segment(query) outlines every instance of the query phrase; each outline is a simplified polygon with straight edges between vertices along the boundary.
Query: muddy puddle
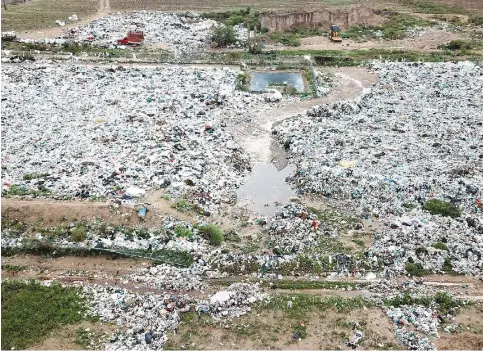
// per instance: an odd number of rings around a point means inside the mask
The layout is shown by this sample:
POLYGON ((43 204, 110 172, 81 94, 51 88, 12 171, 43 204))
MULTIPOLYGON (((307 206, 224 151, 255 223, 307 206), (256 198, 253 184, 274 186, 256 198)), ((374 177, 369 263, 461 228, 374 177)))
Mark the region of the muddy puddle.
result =
POLYGON ((238 205, 246 207, 250 211, 266 216, 270 216, 274 214, 276 210, 281 204, 285 203, 291 198, 296 196, 295 191, 285 181, 286 177, 291 176, 295 170, 295 166, 289 165, 278 171, 274 164, 269 164, 258 164, 253 167, 252 172, 247 182, 238 189, 237 193, 238 201, 238 205))

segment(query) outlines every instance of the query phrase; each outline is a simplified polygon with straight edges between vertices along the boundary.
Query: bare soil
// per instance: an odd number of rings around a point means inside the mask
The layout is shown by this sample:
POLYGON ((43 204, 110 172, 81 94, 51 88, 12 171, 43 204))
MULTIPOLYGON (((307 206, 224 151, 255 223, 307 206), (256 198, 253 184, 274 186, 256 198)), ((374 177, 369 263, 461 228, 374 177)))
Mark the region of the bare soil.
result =
POLYGON ((373 349, 379 347, 390 348, 397 343, 393 334, 392 323, 390 323, 382 310, 373 308, 369 309, 360 309, 344 315, 334 310, 316 312, 307 314, 302 320, 292 320, 279 311, 272 311, 264 310, 257 314, 252 313, 234 321, 229 328, 222 328, 212 325, 204 325, 196 320, 181 323, 177 335, 168 335, 170 347, 176 349, 185 346, 197 349, 217 350, 228 349, 289 349, 293 350, 314 349, 350 349, 343 340, 354 335, 350 322, 358 322, 366 336, 362 344, 364 348, 373 349), (293 334, 296 327, 306 327, 307 337, 298 341, 293 340, 293 334))
POLYGON ((457 6, 465 9, 469 11, 482 12, 483 12, 483 2, 480 0, 431 0, 432 3, 441 5, 452 6, 457 6))
MULTIPOLYGON (((346 51, 353 50, 376 49, 390 49, 405 50, 428 52, 438 50, 438 46, 447 43, 452 40, 463 40, 468 39, 464 34, 435 29, 427 29, 419 36, 412 38, 407 38, 399 40, 374 40, 363 42, 359 42, 349 39, 345 39, 340 43, 331 42, 326 36, 309 37, 301 39, 301 46, 297 49, 304 50, 333 50, 346 51)), ((278 45, 273 45, 269 49, 278 50, 287 48, 278 45)))
POLYGON ((89 329, 97 334, 111 334, 117 330, 123 329, 121 327, 111 324, 98 322, 98 323, 84 321, 74 325, 65 325, 51 332, 43 341, 27 349, 32 350, 78 350, 82 347, 76 342, 77 330, 81 328, 84 329, 88 328, 89 329))
POLYGON ((465 309, 459 313, 451 323, 452 324, 461 324, 463 329, 461 332, 452 333, 448 334, 443 332, 440 333, 440 338, 433 341, 437 348, 441 350, 453 350, 457 349, 462 350, 483 350, 483 309, 481 305, 479 306, 473 306, 465 309))
POLYGON ((67 223, 75 221, 85 221, 89 222, 96 219, 100 219, 107 223, 115 225, 143 225, 147 227, 154 227, 163 225, 162 219, 157 216, 152 212, 147 214, 145 222, 140 222, 135 208, 130 206, 122 206, 118 208, 114 208, 103 202, 79 201, 58 201, 47 199, 35 199, 29 200, 14 198, 1 198, 1 210, 3 219, 17 220, 30 225, 41 224, 54 226, 59 223, 67 223))

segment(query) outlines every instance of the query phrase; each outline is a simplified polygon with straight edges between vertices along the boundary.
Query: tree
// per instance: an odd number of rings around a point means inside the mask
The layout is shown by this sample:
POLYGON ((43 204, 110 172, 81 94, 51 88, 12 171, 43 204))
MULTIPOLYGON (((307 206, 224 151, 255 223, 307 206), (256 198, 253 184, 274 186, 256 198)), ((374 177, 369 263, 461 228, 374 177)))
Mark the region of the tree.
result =
POLYGON ((216 26, 212 28, 212 33, 210 37, 211 42, 216 46, 219 47, 225 47, 231 44, 234 44, 237 40, 237 39, 236 35, 232 26, 220 25, 221 26, 216 26))

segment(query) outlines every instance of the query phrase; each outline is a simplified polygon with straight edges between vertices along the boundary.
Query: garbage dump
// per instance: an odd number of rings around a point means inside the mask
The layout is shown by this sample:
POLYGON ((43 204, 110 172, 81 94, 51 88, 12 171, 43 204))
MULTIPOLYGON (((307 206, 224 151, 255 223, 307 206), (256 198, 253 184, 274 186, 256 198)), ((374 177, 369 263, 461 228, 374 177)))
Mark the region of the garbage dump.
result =
POLYGON ((316 245, 319 237, 324 234, 323 228, 318 229, 318 220, 317 216, 308 210, 305 206, 294 203, 287 203, 278 209, 271 221, 268 227, 268 231, 276 246, 285 252, 291 253, 295 253, 309 246, 316 245))
POLYGON ((439 324, 431 309, 420 306, 403 306, 395 308, 393 307, 387 309, 386 312, 388 316, 395 323, 395 335, 399 342, 400 342, 411 350, 434 350, 436 349, 433 343, 429 340, 428 336, 435 337, 439 337, 437 329, 439 324), (412 331, 413 327, 416 331, 412 331))
POLYGON ((8 32, 3 32, 1 33, 1 37, 2 41, 12 41, 16 39, 16 32, 14 31, 6 31, 8 32))
POLYGON ((298 169, 292 180, 300 192, 323 195, 326 202, 352 211, 364 219, 383 216, 388 220, 387 229, 376 235, 376 241, 371 251, 384 258, 387 273, 404 272, 408 264, 435 272, 451 270, 481 276, 483 243, 480 232, 482 211, 478 205, 483 193, 483 178, 481 165, 483 158, 483 129, 480 117, 483 106, 483 72, 480 67, 470 62, 450 63, 389 63, 375 62, 372 67, 380 75, 380 81, 357 101, 341 101, 312 108, 306 115, 299 115, 284 121, 274 127, 274 135, 286 148, 298 169), (429 215, 423 208, 430 199, 436 199, 455 209, 453 215, 445 217, 440 214, 429 215))
POLYGON ((211 27, 218 23, 212 20, 200 18, 198 14, 194 13, 187 13, 181 14, 161 12, 152 12, 140 11, 142 12, 122 13, 113 14, 95 20, 77 28, 67 29, 60 38, 73 40, 75 42, 89 42, 93 45, 98 45, 107 46, 115 44, 117 40, 124 37, 131 30, 135 30, 144 32, 146 45, 159 44, 169 44, 171 49, 180 54, 186 54, 196 52, 199 48, 207 43, 211 27))
POLYGON ((251 170, 250 158, 235 142, 232 135, 225 131, 221 120, 232 120, 269 108, 262 95, 253 95, 235 90, 236 71, 231 69, 204 69, 170 66, 158 68, 89 67, 70 65, 33 64, 29 65, 9 65, 2 68, 3 103, 2 130, 2 171, 5 192, 16 192, 61 198, 117 197, 123 201, 131 201, 126 189, 134 187, 146 190, 153 187, 165 188, 173 198, 185 197, 195 205, 209 211, 236 200, 236 189, 251 170))
POLYGON ((188 312, 193 299, 188 296, 172 295, 159 296, 147 293, 143 294, 135 293, 119 288, 94 284, 82 285, 82 293, 92 301, 91 312, 99 316, 101 321, 114 323, 128 330, 124 332, 116 333, 106 342, 105 349, 112 350, 126 349, 147 350, 154 348, 162 348, 167 339, 166 333, 176 331, 180 320, 180 313, 188 312), (149 340, 144 337, 148 331, 152 334, 149 340))

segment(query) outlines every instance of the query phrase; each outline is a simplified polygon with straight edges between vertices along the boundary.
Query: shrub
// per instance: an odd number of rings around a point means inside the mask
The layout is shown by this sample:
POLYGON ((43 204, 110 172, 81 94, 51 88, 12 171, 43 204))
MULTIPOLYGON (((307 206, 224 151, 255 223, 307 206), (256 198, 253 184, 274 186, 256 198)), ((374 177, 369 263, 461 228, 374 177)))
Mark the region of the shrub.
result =
POLYGON ((453 40, 449 42, 449 43, 441 45, 437 48, 450 50, 452 51, 461 50, 469 50, 478 49, 482 47, 483 45, 482 43, 474 40, 453 40))
POLYGON ((27 173, 29 174, 24 174, 23 179, 24 180, 30 180, 34 179, 43 178, 50 175, 47 173, 27 173))
POLYGON ((226 24, 229 26, 233 26, 235 25, 244 23, 245 18, 241 15, 237 15, 230 17, 226 22, 226 24))
POLYGON ((268 33, 269 31, 269 29, 265 27, 262 27, 261 29, 261 33, 268 33))
POLYGON ((483 16, 481 15, 474 15, 469 17, 468 22, 477 26, 482 26, 483 24, 483 16))
POLYGON ((200 226, 198 229, 205 239, 209 240, 210 244, 216 246, 220 245, 224 238, 224 235, 222 230, 217 226, 212 224, 207 224, 209 225, 200 226))
POLYGON ((447 202, 435 199, 431 199, 424 204, 423 209, 433 214, 438 214, 444 216, 448 216, 453 218, 460 217, 462 211, 457 207, 447 202))
POLYGON ((190 211, 192 207, 191 206, 186 200, 182 199, 173 204, 172 207, 181 212, 185 212, 190 211))
POLYGON ((428 274, 428 272, 424 269, 420 263, 416 263, 416 264, 408 262, 405 267, 406 270, 408 274, 412 274, 410 275, 420 277, 428 274))
POLYGON ((225 47, 231 44, 234 44, 237 40, 234 30, 231 26, 221 25, 220 26, 216 26, 212 28, 212 33, 210 37, 211 42, 216 46, 221 47, 225 47))
POLYGON ((1 289, 2 293, 1 308, 2 312, 1 319, 1 345, 2 349, 24 349, 40 341, 60 325, 78 322, 84 318, 83 314, 86 310, 84 301, 73 288, 63 287, 56 283, 46 286, 33 282, 24 282, 4 280, 1 289))
POLYGON ((181 237, 191 239, 193 235, 191 231, 187 228, 183 226, 176 226, 174 229, 174 231, 177 237, 181 237))
POLYGON ((71 235, 72 240, 76 242, 81 242, 85 240, 86 238, 86 228, 83 226, 78 226, 73 229, 71 235))
POLYGON ((442 250, 449 251, 448 247, 447 246, 447 245, 442 242, 438 242, 434 244, 431 246, 437 249, 442 250))
POLYGON ((428 254, 428 252, 426 248, 424 247, 417 247, 415 250, 416 255, 428 254))
POLYGON ((296 47, 301 45, 301 41, 300 40, 297 36, 293 35, 285 35, 280 39, 280 43, 287 46, 292 46, 296 47))

